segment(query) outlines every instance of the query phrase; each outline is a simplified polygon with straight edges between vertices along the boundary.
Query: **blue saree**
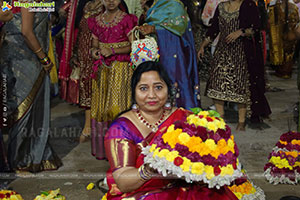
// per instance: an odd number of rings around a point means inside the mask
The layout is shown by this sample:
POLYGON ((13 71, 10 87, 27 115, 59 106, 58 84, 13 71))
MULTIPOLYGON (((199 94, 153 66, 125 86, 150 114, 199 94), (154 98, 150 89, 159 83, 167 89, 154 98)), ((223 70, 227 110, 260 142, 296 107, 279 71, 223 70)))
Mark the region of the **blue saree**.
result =
POLYGON ((150 25, 154 25, 156 30, 158 44, 160 51, 160 61, 171 79, 173 84, 177 83, 179 91, 180 97, 176 99, 177 107, 191 108, 192 107, 200 107, 200 91, 196 55, 191 25, 188 15, 184 8, 183 4, 178 0, 155 0, 151 8, 148 10, 145 22, 150 25))
MULTIPOLYGON (((21 32, 21 13, 19 12, 14 14, 14 18, 9 22, 5 24, 6 36, 0 54, 0 65, 1 73, 7 77, 7 82, 8 86, 7 97, 9 135, 8 148, 8 161, 12 169, 17 170, 24 170, 34 172, 56 169, 61 165, 61 161, 53 151, 48 142, 50 118, 50 82, 49 75, 43 69, 37 57, 27 45, 21 32)), ((47 52, 48 30, 47 13, 35 13, 33 29, 36 36, 39 41, 44 52, 47 52)))

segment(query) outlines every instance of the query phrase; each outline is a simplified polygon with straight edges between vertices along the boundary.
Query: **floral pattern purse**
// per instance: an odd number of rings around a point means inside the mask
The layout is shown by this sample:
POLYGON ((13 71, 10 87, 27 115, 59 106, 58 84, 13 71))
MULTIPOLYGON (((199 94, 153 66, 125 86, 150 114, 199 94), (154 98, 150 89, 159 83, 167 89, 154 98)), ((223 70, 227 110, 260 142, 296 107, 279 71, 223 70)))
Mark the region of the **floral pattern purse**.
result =
POLYGON ((154 37, 149 36, 145 36, 145 38, 144 39, 140 39, 139 31, 140 33, 140 31, 135 28, 134 27, 132 37, 135 36, 136 40, 132 42, 131 49, 130 57, 131 63, 130 65, 133 67, 136 67, 140 64, 147 61, 157 61, 159 58, 160 57, 159 53, 159 49, 156 41, 154 37))

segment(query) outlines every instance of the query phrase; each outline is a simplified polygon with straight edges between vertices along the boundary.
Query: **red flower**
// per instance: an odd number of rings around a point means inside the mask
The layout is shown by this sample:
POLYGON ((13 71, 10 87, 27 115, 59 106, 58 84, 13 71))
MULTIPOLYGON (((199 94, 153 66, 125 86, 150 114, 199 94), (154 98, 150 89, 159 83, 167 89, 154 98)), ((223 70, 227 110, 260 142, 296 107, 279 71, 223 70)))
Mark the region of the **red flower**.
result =
POLYGON ((207 117, 206 120, 209 122, 213 122, 213 119, 211 117, 207 117))
POLYGON ((10 193, 6 193, 6 198, 10 198, 11 194, 10 193))
POLYGON ((237 168, 236 162, 235 161, 232 165, 234 170, 238 169, 237 168))
POLYGON ((5 194, 0 194, 0 198, 5 198, 5 194))
POLYGON ((205 116, 202 115, 200 115, 199 118, 201 119, 205 116))
POLYGON ((217 166, 215 167, 214 168, 214 172, 215 176, 217 176, 221 173, 221 169, 217 166))
POLYGON ((174 159, 174 163, 176 166, 180 166, 183 162, 184 161, 181 157, 177 157, 174 159))

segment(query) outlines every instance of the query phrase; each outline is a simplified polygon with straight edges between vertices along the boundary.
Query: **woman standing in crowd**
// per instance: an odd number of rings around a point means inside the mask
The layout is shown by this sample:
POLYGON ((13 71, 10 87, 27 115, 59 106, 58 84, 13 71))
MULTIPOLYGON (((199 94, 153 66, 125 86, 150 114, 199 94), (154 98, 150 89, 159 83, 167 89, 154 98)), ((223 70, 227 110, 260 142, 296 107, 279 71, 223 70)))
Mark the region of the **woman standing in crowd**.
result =
POLYGON ((130 60, 129 53, 131 49, 129 40, 130 36, 129 33, 137 24, 137 17, 126 13, 120 10, 119 6, 121 2, 120 0, 101 0, 105 8, 105 11, 95 17, 88 19, 88 24, 93 36, 92 45, 90 51, 94 59, 98 59, 93 67, 95 78, 92 82, 91 122, 92 130, 92 154, 96 156, 97 159, 105 159, 104 146, 104 135, 109 124, 119 113, 129 108, 131 104, 131 100, 130 98, 131 92, 129 87, 133 69, 128 66, 130 60))
POLYGON ((52 64, 45 52, 47 52, 47 36, 48 30, 47 17, 47 13, 38 13, 30 12, 25 8, 19 8, 13 7, 14 17, 11 21, 5 24, 6 35, 4 43, 0 53, 1 57, 0 65, 2 72, 7 78, 7 85, 9 89, 7 92, 8 110, 10 127, 9 131, 8 152, 8 160, 11 168, 15 170, 24 170, 34 172, 57 169, 62 163, 52 149, 48 141, 50 117, 50 82, 48 72, 51 68, 52 64))
POLYGON ((203 55, 205 46, 209 44, 220 33, 220 37, 214 55, 210 77, 207 84, 206 95, 214 100, 217 112, 224 118, 224 101, 234 102, 238 104, 239 122, 238 120, 237 130, 245 130, 246 110, 253 122, 262 120, 260 117, 267 117, 271 112, 267 101, 264 95, 265 89, 263 58, 260 40, 260 25, 258 9, 254 2, 250 0, 231 0, 219 4, 212 19, 212 24, 207 33, 207 37, 202 44, 198 54, 200 58, 203 55), (250 18, 247 13, 252 13, 250 18))
POLYGON ((282 78, 291 78, 293 63, 294 65, 293 59, 296 43, 296 38, 289 37, 299 21, 298 7, 293 3, 288 0, 277 0, 270 2, 269 13, 270 35, 270 63, 275 67, 276 71, 275 75, 282 78))
POLYGON ((88 27, 87 21, 89 17, 96 15, 102 11, 102 4, 101 0, 96 0, 92 1, 88 0, 80 0, 78 4, 77 9, 75 21, 75 29, 78 29, 78 34, 75 47, 73 51, 73 55, 70 61, 73 68, 80 67, 79 80, 79 103, 80 107, 85 108, 85 124, 79 140, 81 142, 83 142, 90 138, 91 132, 91 125, 90 110, 91 102, 92 84, 91 75, 92 73, 93 59, 89 51, 92 45, 92 40, 91 33, 88 27))
MULTIPOLYGON (((154 0, 153 4, 147 12, 145 24, 139 28, 143 35, 156 34, 158 44, 160 51, 160 62, 165 68, 165 69, 171 78, 174 85, 178 87, 176 96, 177 96, 176 102, 178 107, 191 108, 200 106, 200 91, 198 73, 196 57, 196 53, 194 45, 194 40, 190 20, 181 0, 154 0)), ((146 5, 153 0, 142 1, 142 6, 146 5)))
POLYGON ((233 200, 237 199, 234 194, 225 187, 218 189, 210 189, 204 185, 199 184, 187 184, 184 180, 173 178, 164 178, 148 166, 144 164, 144 157, 141 153, 141 146, 145 147, 155 138, 157 128, 162 129, 179 120, 183 120, 188 111, 181 109, 171 108, 166 105, 169 100, 171 89, 171 81, 161 65, 155 62, 150 62, 141 63, 134 72, 132 79, 131 86, 133 102, 137 105, 132 109, 122 115, 113 122, 105 138, 105 148, 110 165, 110 169, 107 173, 107 180, 109 187, 106 198, 109 200, 132 199, 140 199, 149 200, 166 199, 170 200, 183 199, 206 199, 233 200), (141 171, 153 175, 154 178, 141 176, 141 171))

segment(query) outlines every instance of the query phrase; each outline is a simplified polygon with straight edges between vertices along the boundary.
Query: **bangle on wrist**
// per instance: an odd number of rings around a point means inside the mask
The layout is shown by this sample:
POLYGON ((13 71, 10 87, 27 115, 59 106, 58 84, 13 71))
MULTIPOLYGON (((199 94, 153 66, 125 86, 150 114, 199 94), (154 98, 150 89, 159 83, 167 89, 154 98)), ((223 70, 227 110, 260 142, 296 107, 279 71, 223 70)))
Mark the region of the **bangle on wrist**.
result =
POLYGON ((41 47, 37 50, 33 52, 36 54, 42 51, 42 47, 41 47))
POLYGON ((40 59, 41 64, 46 65, 50 64, 51 62, 48 56, 43 57, 45 58, 40 59))
POLYGON ((150 179, 151 179, 151 174, 145 169, 145 165, 144 164, 142 165, 138 168, 139 176, 140 177, 142 181, 146 181, 150 179))
POLYGON ((112 55, 115 55, 116 53, 113 47, 111 47, 112 53, 112 55))

